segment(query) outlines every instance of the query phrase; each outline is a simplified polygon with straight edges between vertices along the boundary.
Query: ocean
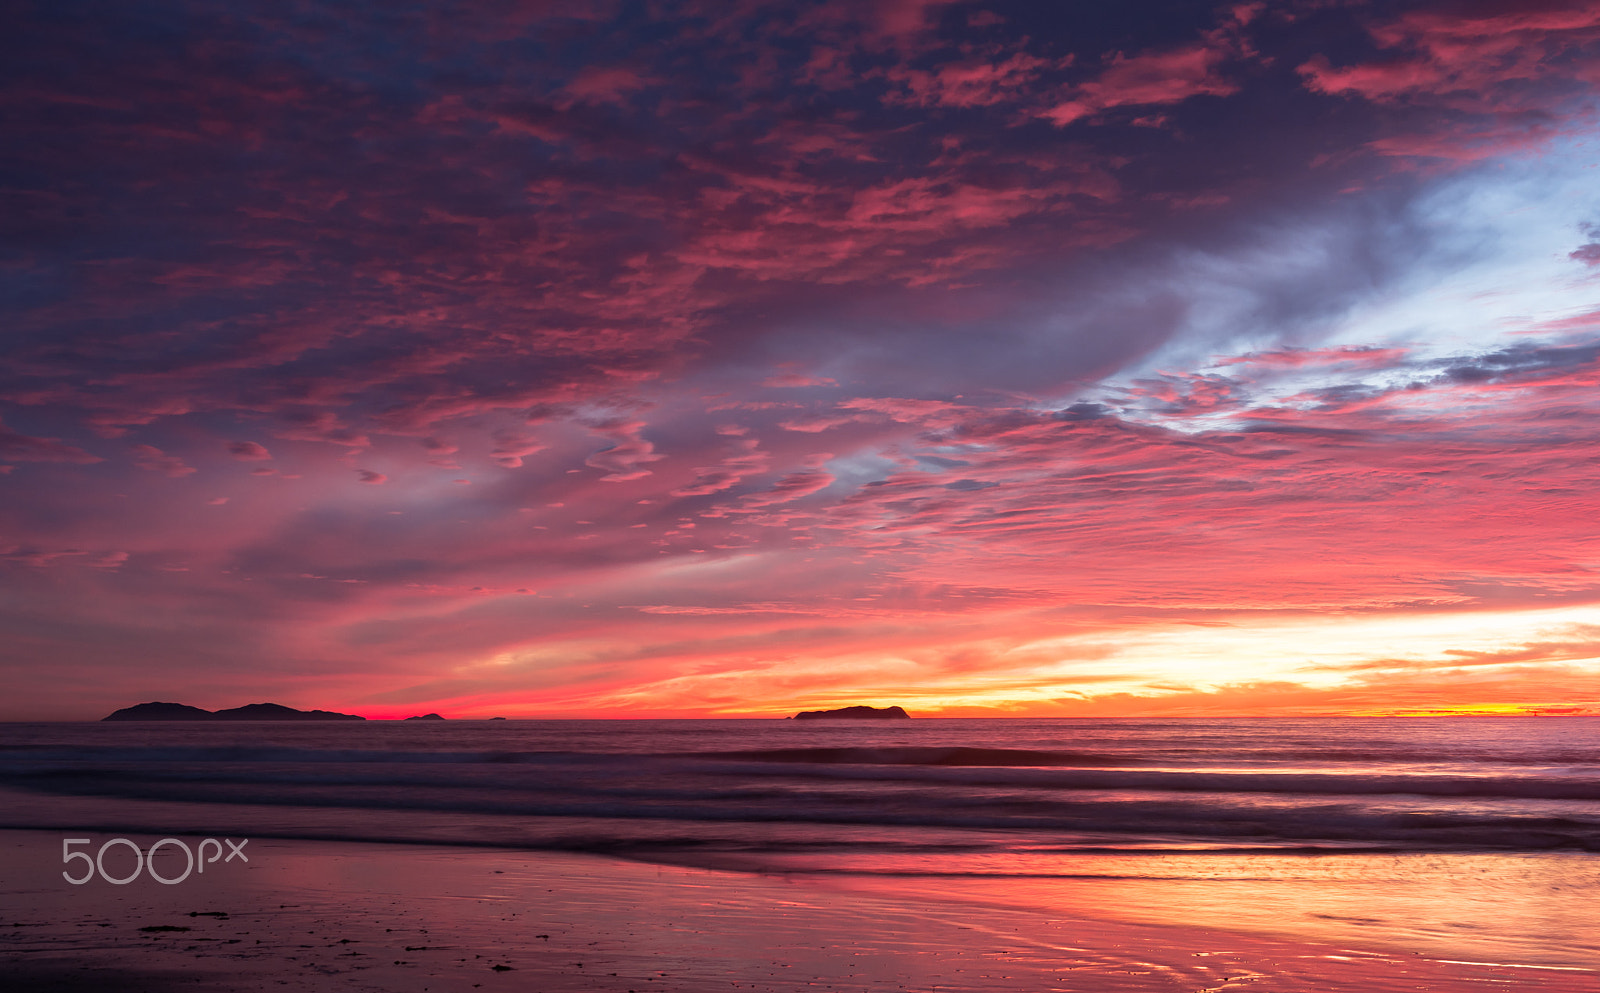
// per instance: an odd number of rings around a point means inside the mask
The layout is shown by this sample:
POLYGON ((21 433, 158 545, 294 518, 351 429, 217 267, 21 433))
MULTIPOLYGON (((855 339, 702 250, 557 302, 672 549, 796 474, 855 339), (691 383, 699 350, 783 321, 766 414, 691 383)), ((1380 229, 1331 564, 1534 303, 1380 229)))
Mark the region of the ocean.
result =
POLYGON ((489 721, 322 723, 74 723, 0 725, 0 827, 391 842, 593 853, 639 861, 821 880, 841 891, 913 892, 980 905, 1041 908, 1144 923, 1193 924, 1398 948, 1536 968, 1600 968, 1600 718, 1461 718, 1439 719, 1032 720, 1028 719, 489 721))

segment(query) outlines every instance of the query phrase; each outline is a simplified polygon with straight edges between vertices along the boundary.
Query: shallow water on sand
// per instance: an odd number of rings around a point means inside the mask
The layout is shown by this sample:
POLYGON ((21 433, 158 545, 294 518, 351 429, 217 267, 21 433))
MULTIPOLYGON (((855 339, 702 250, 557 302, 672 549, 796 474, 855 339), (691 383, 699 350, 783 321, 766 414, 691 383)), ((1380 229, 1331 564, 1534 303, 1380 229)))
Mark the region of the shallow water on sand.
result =
MULTIPOLYGON (((859 892, 811 877, 776 877, 647 864, 564 853, 257 839, 250 863, 169 888, 143 878, 125 887, 63 885, 39 856, 59 843, 50 832, 0 832, 0 971, 15 988, 128 993, 258 993, 290 987, 310 993, 417 993, 472 989, 692 993, 721 988, 782 993, 905 990, 975 993, 1212 993, 1245 987, 1283 993, 1473 993, 1486 989, 1524 993, 1589 993, 1594 973, 1281 938, 1189 925, 1148 926, 1097 920, 1044 907, 993 905, 913 891, 859 892)), ((132 835, 146 849, 156 836, 132 835)))

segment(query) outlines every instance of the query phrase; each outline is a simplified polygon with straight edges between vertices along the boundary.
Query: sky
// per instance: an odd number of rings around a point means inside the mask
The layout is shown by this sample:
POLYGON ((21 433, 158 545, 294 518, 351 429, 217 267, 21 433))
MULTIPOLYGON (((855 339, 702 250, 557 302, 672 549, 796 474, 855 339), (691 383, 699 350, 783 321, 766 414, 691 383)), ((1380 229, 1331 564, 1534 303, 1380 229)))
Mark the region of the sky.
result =
POLYGON ((776 717, 818 707, 899 704, 915 715, 1065 717, 1600 713, 1600 118, 1600 2, 812 2, 221 2, 21 2, 0 52, 0 720, 89 720, 148 699, 215 708, 265 701, 379 717, 776 717))

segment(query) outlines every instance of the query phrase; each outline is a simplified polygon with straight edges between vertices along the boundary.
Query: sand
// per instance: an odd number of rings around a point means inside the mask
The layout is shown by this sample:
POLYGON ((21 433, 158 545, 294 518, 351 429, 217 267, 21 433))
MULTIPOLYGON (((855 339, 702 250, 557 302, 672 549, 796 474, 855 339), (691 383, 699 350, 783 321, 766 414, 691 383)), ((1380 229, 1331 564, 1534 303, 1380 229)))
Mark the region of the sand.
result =
MULTIPOLYGON (((1009 908, 886 890, 866 892, 803 876, 785 878, 638 863, 576 854, 256 838, 244 848, 251 861, 219 862, 173 886, 142 877, 118 887, 97 879, 78 887, 61 878, 62 831, 0 831, 0 959, 5 989, 139 993, 285 990, 702 993, 706 991, 1170 991, 1269 990, 1278 993, 1345 991, 1594 990, 1600 981, 1593 971, 1446 960, 1417 952, 1345 946, 1200 927, 1154 927, 1096 918, 1092 908, 1009 908)), ((132 869, 131 851, 112 849, 106 865, 116 876, 132 869)), ((163 853, 163 875, 178 876, 185 863, 171 846, 163 853)), ((144 849, 159 836, 127 834, 144 849)))

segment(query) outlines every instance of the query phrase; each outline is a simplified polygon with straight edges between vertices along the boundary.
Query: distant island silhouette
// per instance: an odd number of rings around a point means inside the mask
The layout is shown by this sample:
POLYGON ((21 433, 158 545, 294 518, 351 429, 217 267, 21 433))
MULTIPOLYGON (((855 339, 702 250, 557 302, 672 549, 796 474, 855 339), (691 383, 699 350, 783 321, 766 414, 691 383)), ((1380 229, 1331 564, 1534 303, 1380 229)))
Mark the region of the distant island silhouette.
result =
POLYGON ((880 708, 859 705, 829 710, 800 712, 793 719, 799 720, 834 719, 909 719, 909 714, 899 706, 880 708))
POLYGON ((404 721, 441 721, 446 719, 437 713, 430 713, 425 715, 418 715, 405 718, 404 721))
POLYGON ((101 721, 365 721, 365 717, 321 710, 304 711, 272 703, 251 704, 215 712, 177 703, 165 702, 149 702, 121 709, 105 717, 101 721))

